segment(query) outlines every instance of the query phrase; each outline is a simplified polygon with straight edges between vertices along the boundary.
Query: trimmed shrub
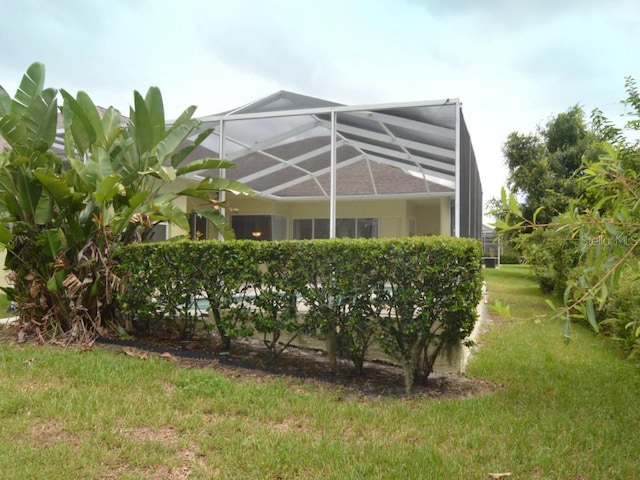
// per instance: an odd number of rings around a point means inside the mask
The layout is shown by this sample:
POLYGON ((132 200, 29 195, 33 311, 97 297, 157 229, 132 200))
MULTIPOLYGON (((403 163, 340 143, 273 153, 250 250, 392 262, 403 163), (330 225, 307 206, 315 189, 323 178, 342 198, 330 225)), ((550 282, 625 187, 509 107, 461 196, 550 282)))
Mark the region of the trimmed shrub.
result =
POLYGON ((249 317, 256 330, 263 334, 263 342, 274 358, 280 353, 301 333, 303 325, 298 321, 298 308, 299 296, 306 286, 303 276, 299 274, 299 266, 302 262, 294 243, 290 242, 251 242, 255 245, 259 245, 254 261, 259 264, 259 274, 253 285, 255 294, 249 302, 251 306, 249 317), (284 332, 289 333, 289 338, 282 346, 278 347, 281 336, 284 332))
POLYGON ((336 369, 336 356, 341 355, 351 359, 358 373, 362 373, 365 358, 368 347, 374 342, 379 332, 378 320, 384 307, 385 291, 385 277, 382 273, 380 260, 383 255, 384 242, 374 240, 364 240, 346 239, 342 240, 318 240, 295 243, 300 255, 299 274, 307 282, 301 292, 303 300, 308 309, 305 322, 309 331, 316 332, 326 340, 331 370, 336 369))
POLYGON ((435 361, 441 350, 467 337, 474 328, 476 317, 476 308, 481 296, 481 273, 479 259, 479 247, 471 242, 458 239, 454 241, 445 237, 431 237, 428 242, 392 242, 380 259, 390 288, 384 298, 389 311, 380 320, 381 335, 380 342, 387 353, 401 362, 405 371, 405 384, 409 392, 414 381, 425 380, 431 372, 435 361))
POLYGON ((372 343, 378 342, 388 354, 404 367, 407 392, 415 381, 425 380, 432 371, 435 360, 441 351, 467 337, 474 327, 477 305, 481 297, 481 249, 479 241, 446 237, 419 237, 410 239, 293 241, 271 242, 237 241, 189 242, 135 245, 121 250, 119 272, 126 286, 120 297, 123 312, 133 326, 147 330, 155 318, 174 322, 183 339, 192 335, 200 316, 198 298, 206 297, 214 324, 224 348, 229 348, 233 338, 248 336, 255 330, 263 334, 264 342, 274 358, 283 348, 279 343, 282 333, 287 332, 290 340, 301 333, 326 339, 332 369, 339 352, 351 359, 358 372, 362 372, 366 351, 372 343))

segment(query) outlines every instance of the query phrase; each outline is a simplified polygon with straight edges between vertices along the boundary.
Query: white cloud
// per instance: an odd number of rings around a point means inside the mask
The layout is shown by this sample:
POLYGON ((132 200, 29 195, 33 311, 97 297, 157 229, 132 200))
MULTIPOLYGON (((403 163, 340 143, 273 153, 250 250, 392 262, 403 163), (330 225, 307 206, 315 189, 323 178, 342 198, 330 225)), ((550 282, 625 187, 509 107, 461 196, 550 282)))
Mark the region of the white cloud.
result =
POLYGON ((190 104, 197 104, 201 115, 224 111, 283 89, 348 104, 426 100, 454 97, 461 98, 479 165, 486 198, 497 195, 506 177, 500 147, 510 131, 534 131, 537 124, 575 104, 583 104, 588 111, 596 105, 615 116, 617 100, 622 97, 625 75, 640 77, 635 57, 640 48, 640 3, 630 0, 603 3, 598 0, 542 0, 535 2, 456 0, 351 0, 252 0, 237 1, 181 0, 114 0, 110 2, 95 0, 0 0, 2 19, 0 42, 4 47, 0 60, 0 84, 12 92, 29 63, 38 59, 46 63, 51 86, 88 91, 99 105, 114 105, 126 111, 134 89, 144 91, 151 85, 159 85, 164 95, 168 116, 174 117, 190 104))

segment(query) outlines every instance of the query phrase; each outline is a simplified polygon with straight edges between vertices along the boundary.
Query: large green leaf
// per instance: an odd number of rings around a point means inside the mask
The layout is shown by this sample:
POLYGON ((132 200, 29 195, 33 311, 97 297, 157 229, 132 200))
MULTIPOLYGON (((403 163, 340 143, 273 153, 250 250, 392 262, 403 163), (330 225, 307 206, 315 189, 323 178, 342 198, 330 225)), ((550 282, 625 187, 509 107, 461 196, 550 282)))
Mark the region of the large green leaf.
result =
POLYGON ((133 172, 141 170, 142 161, 138 155, 132 133, 133 127, 130 123, 130 127, 123 127, 117 140, 109 151, 115 169, 128 169, 133 172))
POLYGON ((195 189, 197 188, 188 187, 177 192, 177 195, 181 196, 185 196, 205 200, 210 200, 210 192, 195 189))
POLYGON ((186 146, 171 156, 171 163, 174 168, 176 167, 204 141, 215 130, 212 128, 206 129, 199 133, 195 139, 186 146))
POLYGON ((13 234, 12 234, 11 230, 4 225, 0 224, 0 244, 6 246, 10 243, 13 238, 13 234))
POLYGON ((113 230, 115 234, 118 234, 125 230, 132 217, 149 197, 149 192, 145 191, 141 191, 136 193, 128 199, 129 206, 123 211, 118 214, 114 219, 113 230))
POLYGON ((18 204, 17 197, 17 187, 11 174, 6 168, 0 169, 0 202, 2 206, 9 214, 14 219, 19 219, 21 216, 21 210, 18 204))
POLYGON ((132 126, 132 134, 139 156, 141 157, 152 149, 154 145, 153 126, 150 114, 145 101, 139 92, 134 91, 134 103, 135 109, 130 109, 130 118, 132 126))
POLYGON ((248 186, 234 179, 208 178, 200 182, 196 189, 207 191, 226 191, 238 195, 253 195, 253 190, 248 186))
POLYGON ((163 102, 160 90, 156 87, 150 87, 145 97, 145 102, 147 106, 151 123, 153 139, 153 144, 157 144, 164 138, 166 125, 163 102))
POLYGON ((101 144, 105 150, 109 151, 116 140, 123 133, 124 129, 122 125, 122 121, 119 111, 110 106, 105 112, 102 117, 103 137, 101 144))
POLYGON ((185 141, 189 134, 197 127, 199 122, 196 120, 191 120, 182 124, 182 125, 168 133, 166 137, 161 140, 156 146, 155 151, 158 163, 163 165, 167 158, 174 153, 181 143, 185 141))
POLYGON ((157 204, 171 203, 174 202, 176 198, 176 194, 172 192, 173 193, 167 193, 156 196, 153 200, 154 209, 157 204))
POLYGON ((124 188, 120 181, 120 175, 114 174, 105 178, 96 184, 96 190, 93 196, 98 207, 104 208, 106 203, 112 200, 117 195, 124 193, 124 188))
POLYGON ((67 184, 49 173, 46 169, 39 169, 33 172, 34 177, 40 181, 40 182, 53 197, 58 205, 63 205, 65 202, 67 197, 71 195, 71 191, 67 184))
POLYGON ((177 128, 185 122, 191 119, 196 110, 196 106, 192 105, 183 111, 179 117, 168 127, 167 133, 177 128))
POLYGON ((42 152, 47 151, 52 145, 55 139, 57 124, 58 109, 57 108, 57 92, 50 88, 43 91, 37 102, 33 102, 29 107, 23 121, 28 131, 28 142, 31 147, 42 152))
POLYGON ((32 221, 34 215, 42 193, 42 187, 40 183, 31 178, 27 172, 22 167, 16 170, 16 186, 17 190, 16 195, 21 209, 27 217, 19 219, 26 221, 32 221))
POLYGON ((107 203, 105 202, 102 206, 100 213, 101 222, 103 226, 112 225, 116 216, 115 208, 111 202, 107 203))
POLYGON ((20 85, 11 104, 11 112, 21 119, 27 116, 27 112, 29 108, 38 98, 42 91, 44 84, 45 72, 45 68, 42 63, 36 62, 31 65, 27 70, 21 81, 20 85))
POLYGON ((96 185, 107 177, 113 174, 114 172, 110 157, 104 149, 100 147, 93 148, 91 153, 92 153, 87 162, 86 167, 86 172, 87 180, 90 185, 96 185))
POLYGON ((82 109, 87 121, 90 123, 91 127, 95 133, 97 139, 104 136, 103 124, 97 108, 87 93, 83 91, 79 91, 76 97, 77 103, 82 109))
POLYGON ((161 202, 155 201, 154 205, 156 213, 161 216, 161 219, 166 220, 185 231, 189 231, 189 224, 188 219, 184 211, 183 211, 177 206, 171 202, 161 202))
POLYGON ((42 184, 45 189, 52 197, 61 210, 64 210, 68 212, 75 212, 82 208, 84 198, 85 198, 84 194, 73 192, 66 182, 51 174, 44 169, 34 171, 34 176, 42 184))
POLYGON ((205 218, 215 226, 225 239, 231 239, 235 238, 235 234, 233 230, 229 224, 223 216, 218 212, 210 210, 201 210, 196 212, 199 215, 205 218))
POLYGON ((75 158, 76 154, 71 126, 73 118, 73 114, 70 107, 69 103, 63 103, 62 110, 63 123, 64 129, 64 148, 65 156, 69 159, 75 158))
POLYGON ((150 168, 145 171, 139 172, 140 175, 149 175, 162 180, 168 183, 173 182, 176 178, 176 171, 171 166, 165 167, 161 165, 155 168, 150 168))
MULTIPOLYGON (((87 166, 80 160, 72 156, 67 158, 68 161, 71 167, 70 171, 74 172, 78 179, 86 186, 91 190, 94 188, 94 185, 90 183, 89 177, 86 173, 87 166)), ((78 184, 75 185, 78 186, 78 184)))
POLYGON ((47 288, 50 292, 55 293, 59 291, 63 288, 63 284, 65 277, 66 279, 67 274, 65 270, 57 270, 46 283, 47 288))
POLYGON ((55 259, 66 244, 62 231, 58 229, 53 230, 48 230, 43 233, 44 237, 46 240, 45 244, 47 252, 53 259, 55 259))
POLYGON ((38 99, 22 112, 22 116, 12 113, 8 113, 0 118, 0 133, 13 148, 28 147, 36 150, 42 153, 48 150, 55 140, 57 121, 57 108, 56 91, 52 89, 46 89, 38 99))
POLYGON ((27 140, 27 130, 25 125, 21 122, 19 118, 12 114, 8 114, 0 118, 0 134, 14 149, 21 145, 25 145, 27 140))
POLYGON ((181 176, 193 172, 207 170, 222 169, 235 168, 235 164, 231 162, 224 160, 212 158, 204 158, 202 159, 194 160, 183 166, 177 168, 176 172, 178 176, 181 176))
POLYGON ((83 225, 78 220, 79 216, 67 216, 67 228, 68 236, 67 234, 68 242, 76 246, 82 246, 86 244, 86 240, 91 237, 94 226, 93 222, 87 222, 83 225))
POLYGON ((4 88, 0 85, 0 117, 4 116, 10 112, 11 104, 11 98, 4 88))
POLYGON ((35 210, 34 215, 34 223, 37 225, 46 225, 50 223, 53 218, 53 203, 52 198, 48 195, 41 195, 35 210))
POLYGON ((96 132, 93 127, 92 123, 82 105, 70 94, 66 90, 62 89, 61 91, 64 101, 63 114, 69 118, 65 118, 65 129, 70 125, 71 131, 75 145, 79 153, 83 155, 89 150, 92 144, 96 142, 97 136, 96 132))

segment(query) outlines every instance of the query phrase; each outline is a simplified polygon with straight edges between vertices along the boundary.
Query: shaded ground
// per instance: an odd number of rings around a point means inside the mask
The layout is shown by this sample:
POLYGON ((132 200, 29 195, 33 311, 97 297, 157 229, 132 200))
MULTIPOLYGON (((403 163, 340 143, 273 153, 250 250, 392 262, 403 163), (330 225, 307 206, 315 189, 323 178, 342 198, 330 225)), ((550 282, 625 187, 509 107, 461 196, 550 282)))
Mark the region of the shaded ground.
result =
MULTIPOLYGON (((259 381, 274 377, 289 378, 296 381, 302 381, 322 387, 336 385, 348 396, 385 397, 404 397, 405 393, 402 369, 396 365, 380 362, 365 362, 364 373, 359 376, 348 359, 339 359, 336 371, 330 373, 327 355, 320 351, 290 346, 274 360, 262 342, 255 340, 235 340, 229 352, 223 352, 215 338, 205 334, 185 342, 177 341, 175 335, 169 333, 164 335, 156 335, 131 341, 108 338, 100 338, 92 348, 109 348, 119 350, 122 354, 145 359, 155 355, 177 363, 186 368, 211 368, 224 375, 231 377, 254 378, 259 381)), ((423 385, 414 385, 414 396, 430 398, 456 398, 480 395, 494 390, 497 385, 464 376, 447 374, 433 376, 423 385)), ((0 328, 0 340, 4 343, 15 343, 17 338, 17 327, 10 325, 0 328)), ((37 343, 35 338, 26 341, 37 343)))

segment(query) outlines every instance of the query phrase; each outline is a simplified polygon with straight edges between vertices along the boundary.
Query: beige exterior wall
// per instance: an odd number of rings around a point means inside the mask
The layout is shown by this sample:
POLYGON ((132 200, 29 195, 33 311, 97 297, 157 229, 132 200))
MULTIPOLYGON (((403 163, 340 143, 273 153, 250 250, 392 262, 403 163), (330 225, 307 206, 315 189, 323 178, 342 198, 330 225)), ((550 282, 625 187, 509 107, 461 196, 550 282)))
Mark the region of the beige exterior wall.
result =
POLYGON ((443 208, 443 205, 449 205, 449 198, 433 198, 429 199, 424 199, 409 201, 407 209, 407 219, 409 223, 409 228, 411 228, 411 223, 413 220, 416 235, 450 235, 449 221, 449 210, 443 208))
MULTIPOLYGON (((449 235, 449 198, 414 199, 349 200, 338 200, 336 206, 336 213, 338 218, 379 218, 379 234, 381 238, 404 237, 414 234, 419 235, 436 235, 440 234, 449 235), (443 216, 445 203, 447 214, 443 216)), ((329 218, 329 201, 280 202, 258 197, 235 197, 229 199, 230 205, 237 210, 233 215, 279 215, 288 218, 288 237, 292 238, 294 219, 329 218)))
POLYGON ((450 235, 452 230, 451 219, 451 198, 440 198, 440 231, 445 235, 450 235))
POLYGON ((0 251, 0 287, 9 287, 6 277, 9 272, 3 268, 5 264, 6 254, 6 249, 2 248, 0 251))

